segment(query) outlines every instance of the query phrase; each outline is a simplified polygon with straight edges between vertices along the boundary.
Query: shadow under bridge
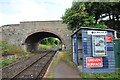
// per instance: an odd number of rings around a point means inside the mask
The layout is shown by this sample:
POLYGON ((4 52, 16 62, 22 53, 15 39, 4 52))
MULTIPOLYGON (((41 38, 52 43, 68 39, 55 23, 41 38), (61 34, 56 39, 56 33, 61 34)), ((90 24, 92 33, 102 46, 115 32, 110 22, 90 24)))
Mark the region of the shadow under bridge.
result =
POLYGON ((49 32, 36 32, 38 33, 34 33, 28 36, 25 41, 26 49, 26 50, 30 52, 34 52, 39 51, 38 45, 39 45, 40 40, 41 40, 48 37, 52 37, 57 38, 63 43, 62 39, 57 35, 53 33, 49 32))

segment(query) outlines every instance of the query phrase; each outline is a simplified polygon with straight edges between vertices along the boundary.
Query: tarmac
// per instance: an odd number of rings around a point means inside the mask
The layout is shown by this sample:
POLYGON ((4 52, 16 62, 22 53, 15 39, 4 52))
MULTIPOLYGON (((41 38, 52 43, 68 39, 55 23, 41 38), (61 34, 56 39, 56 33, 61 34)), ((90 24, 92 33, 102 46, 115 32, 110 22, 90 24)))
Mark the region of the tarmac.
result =
POLYGON ((56 78, 80 78, 80 77, 79 73, 77 69, 69 66, 63 61, 62 61, 55 67, 53 77, 56 78))
POLYGON ((65 78, 63 79, 68 78, 80 78, 80 75, 78 74, 80 74, 77 68, 69 66, 68 64, 67 66, 67 63, 63 61, 60 62, 56 65, 54 65, 53 61, 55 60, 57 55, 59 52, 57 52, 57 53, 54 57, 46 72, 46 75, 45 73, 44 78, 50 78, 51 74, 53 79, 54 77, 55 80, 59 78, 65 78))
POLYGON ((60 52, 57 52, 49 66, 47 70, 45 76, 44 74, 43 80, 47 80, 45 79, 50 80, 99 80, 97 79, 87 79, 89 78, 85 79, 82 79, 80 76, 80 74, 82 70, 81 69, 80 71, 81 67, 80 65, 77 69, 77 67, 72 67, 68 65, 67 64, 66 62, 62 61, 55 65, 54 62, 55 59, 56 61, 57 54, 60 52))

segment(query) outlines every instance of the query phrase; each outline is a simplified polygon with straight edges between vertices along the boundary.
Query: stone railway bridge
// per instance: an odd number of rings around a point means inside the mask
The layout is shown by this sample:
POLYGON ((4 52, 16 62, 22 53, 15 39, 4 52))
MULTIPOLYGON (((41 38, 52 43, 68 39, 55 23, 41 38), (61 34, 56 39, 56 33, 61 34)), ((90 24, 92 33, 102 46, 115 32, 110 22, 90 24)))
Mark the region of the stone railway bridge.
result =
POLYGON ((2 41, 6 41, 10 44, 16 45, 19 46, 26 51, 38 50, 38 42, 42 39, 48 37, 54 37, 59 39, 60 41, 61 39, 62 45, 63 43, 66 47, 66 49, 70 49, 71 47, 71 34, 72 32, 68 30, 67 31, 67 26, 64 24, 62 24, 62 21, 58 20, 56 21, 32 21, 24 22, 20 22, 20 24, 14 24, 1 26, 0 36, 2 36, 2 41))

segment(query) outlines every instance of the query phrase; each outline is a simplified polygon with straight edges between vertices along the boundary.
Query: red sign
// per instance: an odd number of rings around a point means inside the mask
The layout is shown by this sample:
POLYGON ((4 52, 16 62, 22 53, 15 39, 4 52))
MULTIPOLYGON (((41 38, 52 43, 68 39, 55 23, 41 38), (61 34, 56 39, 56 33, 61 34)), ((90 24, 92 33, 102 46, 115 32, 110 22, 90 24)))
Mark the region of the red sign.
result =
POLYGON ((86 67, 103 67, 102 60, 102 58, 98 58, 88 57, 86 59, 86 67))
POLYGON ((106 36, 106 42, 112 42, 112 36, 106 36))

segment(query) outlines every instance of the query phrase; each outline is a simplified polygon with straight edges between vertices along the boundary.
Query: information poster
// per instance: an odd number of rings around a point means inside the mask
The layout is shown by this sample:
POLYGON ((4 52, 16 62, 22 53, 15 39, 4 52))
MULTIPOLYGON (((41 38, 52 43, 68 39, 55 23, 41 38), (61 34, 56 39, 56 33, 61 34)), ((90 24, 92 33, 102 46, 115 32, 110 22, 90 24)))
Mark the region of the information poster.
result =
POLYGON ((97 57, 106 56, 106 42, 105 35, 92 35, 92 39, 93 49, 93 56, 97 57))

